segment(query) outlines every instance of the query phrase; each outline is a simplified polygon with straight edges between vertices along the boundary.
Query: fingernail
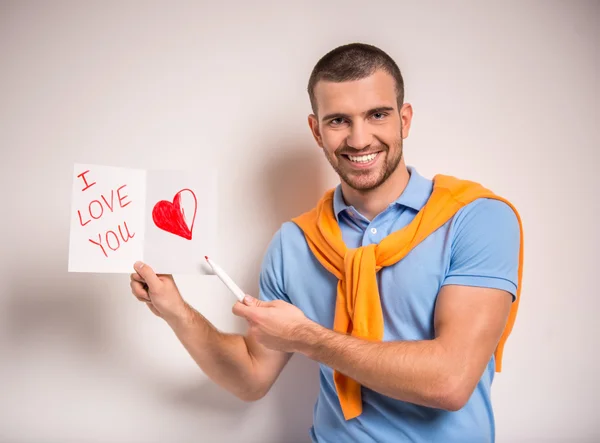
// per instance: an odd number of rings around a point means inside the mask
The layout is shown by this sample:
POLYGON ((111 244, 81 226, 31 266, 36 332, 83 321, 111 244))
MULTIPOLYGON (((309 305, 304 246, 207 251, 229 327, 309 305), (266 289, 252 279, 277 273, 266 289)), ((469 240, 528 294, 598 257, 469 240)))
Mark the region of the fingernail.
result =
POLYGON ((247 303, 252 303, 253 299, 254 298, 248 295, 247 294, 244 298, 244 302, 247 303))
POLYGON ((141 269, 144 265, 145 264, 140 261, 136 261, 134 265, 134 268, 137 270, 141 269))

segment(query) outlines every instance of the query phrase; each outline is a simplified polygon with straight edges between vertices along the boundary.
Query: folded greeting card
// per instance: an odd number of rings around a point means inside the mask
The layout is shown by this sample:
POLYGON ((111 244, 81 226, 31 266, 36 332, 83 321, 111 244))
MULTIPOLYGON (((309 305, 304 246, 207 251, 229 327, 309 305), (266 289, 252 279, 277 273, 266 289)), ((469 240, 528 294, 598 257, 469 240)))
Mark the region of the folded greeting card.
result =
POLYGON ((217 177, 214 171, 203 171, 199 174, 188 171, 154 171, 88 164, 74 164, 68 271, 73 272, 132 273, 134 261, 141 260, 149 265, 158 273, 190 273, 201 272, 205 256, 215 252, 217 237, 217 177))

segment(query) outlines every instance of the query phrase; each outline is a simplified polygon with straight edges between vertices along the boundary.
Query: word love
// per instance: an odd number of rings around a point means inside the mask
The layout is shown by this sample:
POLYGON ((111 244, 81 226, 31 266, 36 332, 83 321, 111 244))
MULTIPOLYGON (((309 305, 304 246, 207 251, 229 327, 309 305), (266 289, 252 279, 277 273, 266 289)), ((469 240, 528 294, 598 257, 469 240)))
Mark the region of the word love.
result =
MULTIPOLYGON (((124 202, 129 197, 126 194, 122 195, 122 192, 127 185, 123 185, 115 190, 111 189, 108 197, 102 193, 99 198, 90 201, 87 210, 82 216, 81 210, 77 211, 81 227, 85 226, 94 220, 99 220, 107 213, 113 213, 117 204, 119 208, 124 208, 129 205, 131 201, 124 202)), ((136 233, 130 233, 129 228, 125 220, 122 227, 120 223, 115 230, 107 230, 103 233, 98 233, 98 240, 87 239, 93 244, 98 246, 101 250, 105 257, 109 257, 105 245, 112 251, 117 251, 123 243, 134 237, 136 233), (115 232, 118 231, 119 235, 115 232)), ((94 186, 96 182, 89 183, 85 175, 91 171, 87 170, 76 176, 84 181, 84 186, 80 192, 84 192, 94 186)))

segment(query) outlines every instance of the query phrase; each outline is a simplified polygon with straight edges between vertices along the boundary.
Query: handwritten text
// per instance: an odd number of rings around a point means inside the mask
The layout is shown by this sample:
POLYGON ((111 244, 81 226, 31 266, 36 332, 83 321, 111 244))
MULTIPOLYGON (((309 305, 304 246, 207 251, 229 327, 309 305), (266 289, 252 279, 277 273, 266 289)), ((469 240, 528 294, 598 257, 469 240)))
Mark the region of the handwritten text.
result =
MULTIPOLYGON (((109 194, 106 195, 102 194, 98 197, 91 200, 86 209, 77 211, 79 222, 82 227, 87 225, 95 220, 100 220, 106 213, 114 213, 115 209, 124 208, 132 203, 127 194, 125 189, 128 185, 124 184, 116 189, 111 189, 109 194)), ((108 257, 108 250, 117 251, 121 246, 124 243, 135 237, 135 232, 131 232, 125 220, 122 224, 118 224, 115 229, 98 233, 97 239, 88 239, 90 243, 98 246, 105 257, 108 257)), ((91 171, 87 170, 76 176, 82 179, 84 186, 80 192, 84 192, 96 185, 96 181, 90 182, 85 176, 91 171)))

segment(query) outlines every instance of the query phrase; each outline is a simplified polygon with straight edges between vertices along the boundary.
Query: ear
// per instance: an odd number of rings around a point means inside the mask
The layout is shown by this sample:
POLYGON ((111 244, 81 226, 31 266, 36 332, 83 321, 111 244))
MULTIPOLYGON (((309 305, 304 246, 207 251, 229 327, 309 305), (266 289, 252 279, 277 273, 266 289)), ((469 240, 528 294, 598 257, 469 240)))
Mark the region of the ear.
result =
POLYGON ((308 117, 308 123, 314 138, 319 147, 323 148, 322 136, 321 135, 319 125, 318 118, 315 114, 310 114, 308 117))
POLYGON ((404 103, 400 110, 400 117, 402 125, 402 139, 406 139, 408 137, 412 120, 413 112, 412 105, 408 103, 404 103))

